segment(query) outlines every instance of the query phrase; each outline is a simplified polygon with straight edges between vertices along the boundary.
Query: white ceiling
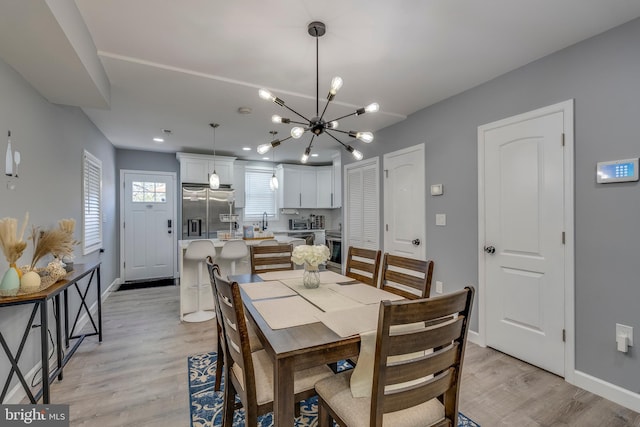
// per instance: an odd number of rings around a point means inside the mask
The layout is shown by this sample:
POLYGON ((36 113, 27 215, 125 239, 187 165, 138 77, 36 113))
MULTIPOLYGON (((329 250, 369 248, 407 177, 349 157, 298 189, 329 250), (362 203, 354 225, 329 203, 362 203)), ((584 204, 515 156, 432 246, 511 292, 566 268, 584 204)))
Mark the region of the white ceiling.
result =
MULTIPOLYGON (((212 153, 213 137, 210 122, 220 123, 216 133, 217 153, 257 161, 256 145, 270 141, 269 130, 279 130, 278 138, 288 137, 290 126, 271 124, 270 117, 275 114, 293 118, 285 109, 258 97, 258 89, 265 86, 305 116, 315 116, 315 39, 307 34, 307 25, 316 19, 325 22, 328 33, 319 39, 320 99, 325 99, 332 76, 341 75, 345 84, 327 110, 326 119, 341 116, 377 100, 382 111, 340 121, 341 130, 377 130, 401 121, 414 112, 575 43, 640 16, 640 3, 636 0, 389 0, 275 0, 177 0, 59 0, 55 1, 4 2, 0 7, 0 55, 51 101, 81 106, 88 116, 116 147, 169 152, 182 151, 212 153), (162 128, 173 131, 161 145, 151 139, 162 135, 162 128), (238 107, 251 107, 253 114, 239 115, 238 107), (17 5, 39 3, 39 10, 17 5), (104 69, 91 62, 96 53, 104 69), (56 8, 66 3, 65 13, 56 8), (240 150, 244 146, 253 148, 250 152, 240 150)), ((309 140, 308 134, 300 140, 289 140, 276 149, 276 161, 297 161, 309 140)), ((327 162, 339 145, 325 135, 315 140, 313 150, 321 155, 311 162, 327 162)), ((346 137, 340 139, 365 152, 360 142, 346 137)))

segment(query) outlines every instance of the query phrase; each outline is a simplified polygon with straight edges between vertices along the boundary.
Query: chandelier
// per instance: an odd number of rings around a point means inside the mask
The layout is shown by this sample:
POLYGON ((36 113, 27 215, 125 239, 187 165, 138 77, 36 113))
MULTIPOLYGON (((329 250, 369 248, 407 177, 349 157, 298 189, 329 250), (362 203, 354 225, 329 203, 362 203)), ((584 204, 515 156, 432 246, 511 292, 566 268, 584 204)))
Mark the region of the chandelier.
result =
POLYGON ((276 139, 269 143, 263 144, 257 147, 258 154, 264 154, 290 138, 299 139, 307 132, 311 132, 311 138, 301 158, 301 163, 306 163, 310 155, 315 137, 324 134, 332 138, 345 148, 357 161, 363 158, 362 153, 353 147, 340 141, 332 132, 338 132, 366 143, 372 142, 375 136, 370 132, 338 130, 339 120, 355 115, 358 116, 368 112, 375 112, 379 111, 379 105, 374 102, 351 113, 331 120, 325 120, 326 109, 344 83, 340 77, 334 77, 331 82, 330 89, 322 112, 320 115, 318 60, 318 39, 326 33, 325 23, 315 21, 308 24, 308 33, 316 39, 316 114, 312 118, 308 118, 291 108, 281 99, 272 94, 266 89, 259 89, 259 96, 266 100, 270 100, 304 120, 298 121, 276 115, 272 115, 272 122, 279 123, 300 125, 292 128, 290 136, 281 140, 276 139))

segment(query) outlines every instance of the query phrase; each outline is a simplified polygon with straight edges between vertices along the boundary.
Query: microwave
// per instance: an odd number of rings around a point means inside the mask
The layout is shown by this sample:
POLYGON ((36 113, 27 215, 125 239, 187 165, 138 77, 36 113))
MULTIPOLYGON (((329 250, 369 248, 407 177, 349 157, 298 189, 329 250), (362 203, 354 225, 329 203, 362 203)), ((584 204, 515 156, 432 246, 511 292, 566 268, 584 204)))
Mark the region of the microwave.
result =
POLYGON ((305 230, 309 229, 309 224, 308 220, 304 219, 289 219, 289 230, 305 230))

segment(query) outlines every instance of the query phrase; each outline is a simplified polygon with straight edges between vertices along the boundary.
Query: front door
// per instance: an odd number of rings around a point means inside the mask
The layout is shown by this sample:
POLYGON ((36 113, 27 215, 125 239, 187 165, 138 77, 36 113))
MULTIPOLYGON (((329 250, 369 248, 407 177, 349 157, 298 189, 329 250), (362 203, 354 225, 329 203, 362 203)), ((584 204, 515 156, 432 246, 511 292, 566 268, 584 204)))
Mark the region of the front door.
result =
POLYGON ((384 155, 383 171, 384 193, 384 251, 394 255, 417 259, 425 259, 425 236, 426 232, 425 213, 425 170, 424 143, 384 155))
POLYGON ((175 174, 170 173, 154 172, 122 171, 121 176, 123 194, 121 198, 123 209, 122 236, 123 281, 133 281, 173 277, 175 268, 176 250, 175 232, 180 230, 175 225, 175 174))
POLYGON ((562 109, 547 108, 479 127, 480 148, 485 163, 480 168, 480 181, 485 183, 479 195, 483 200, 484 212, 479 212, 481 233, 485 239, 481 242, 484 277, 479 280, 484 283, 486 328, 486 344, 492 347, 561 376, 565 374, 565 198, 564 143, 565 113, 562 109))

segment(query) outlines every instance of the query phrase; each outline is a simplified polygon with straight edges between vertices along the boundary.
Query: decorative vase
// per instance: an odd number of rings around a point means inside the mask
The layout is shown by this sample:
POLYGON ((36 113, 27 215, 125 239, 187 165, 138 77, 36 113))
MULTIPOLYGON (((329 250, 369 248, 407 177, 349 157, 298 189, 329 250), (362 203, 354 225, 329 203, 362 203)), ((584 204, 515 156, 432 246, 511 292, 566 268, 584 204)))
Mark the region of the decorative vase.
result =
POLYGON ((20 279, 16 267, 10 267, 4 275, 0 284, 0 296, 15 296, 19 290, 20 284, 20 279))
POLYGON ((318 288, 320 284, 320 278, 318 265, 313 265, 305 263, 303 275, 303 284, 305 288, 311 289, 318 288))
POLYGON ((41 278, 37 272, 33 271, 29 271, 23 274, 20 282, 20 286, 21 290, 25 293, 29 293, 36 292, 39 288, 41 284, 41 278))

